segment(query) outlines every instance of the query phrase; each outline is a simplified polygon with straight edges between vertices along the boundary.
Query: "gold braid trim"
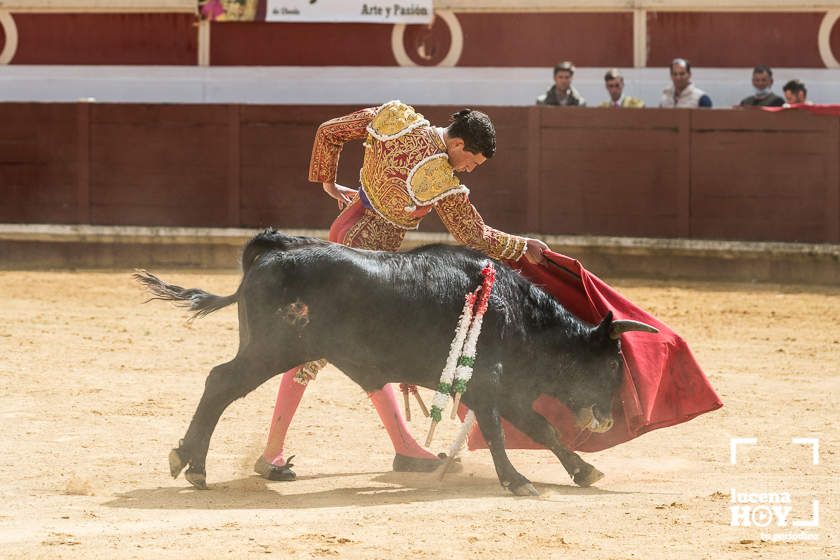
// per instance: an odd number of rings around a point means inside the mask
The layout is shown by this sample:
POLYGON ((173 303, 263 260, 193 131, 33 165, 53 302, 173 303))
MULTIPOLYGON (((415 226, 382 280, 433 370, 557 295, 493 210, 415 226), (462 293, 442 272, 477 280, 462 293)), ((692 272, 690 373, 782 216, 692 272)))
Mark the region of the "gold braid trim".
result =
POLYGON ((423 159, 414 166, 409 173, 406 182, 409 195, 416 206, 426 206, 437 202, 448 196, 460 193, 469 194, 469 189, 461 183, 455 175, 446 153, 432 155, 423 159))
POLYGON ((385 104, 376 110, 376 115, 367 127, 367 131, 371 136, 380 141, 385 141, 395 139, 406 134, 419 126, 426 126, 430 124, 428 120, 424 119, 423 115, 418 113, 410 106, 395 100, 385 104))
POLYGON ((525 238, 508 234, 487 226, 478 212, 465 194, 458 194, 444 198, 434 206, 441 220, 453 236, 462 244, 482 252, 495 259, 519 259, 524 253, 527 242, 525 238))

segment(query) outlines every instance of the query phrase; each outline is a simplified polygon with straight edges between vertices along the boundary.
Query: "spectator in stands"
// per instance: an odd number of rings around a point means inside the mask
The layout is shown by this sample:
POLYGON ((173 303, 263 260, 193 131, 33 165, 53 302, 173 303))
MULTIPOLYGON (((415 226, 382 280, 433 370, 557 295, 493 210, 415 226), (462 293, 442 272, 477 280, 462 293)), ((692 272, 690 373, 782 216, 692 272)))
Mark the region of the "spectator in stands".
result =
POLYGON ((691 66, 688 60, 677 58, 672 61, 670 71, 672 86, 664 89, 660 103, 660 107, 669 108, 694 108, 701 107, 712 108, 712 101, 707 93, 693 85, 691 78, 691 66))
POLYGON ((784 97, 786 102, 784 106, 788 106, 800 104, 811 104, 813 103, 807 100, 807 89, 804 83, 798 79, 794 79, 789 81, 784 85, 783 90, 784 97))
POLYGON ((773 83, 773 74, 772 69, 765 65, 759 65, 754 68, 752 76, 752 84, 754 88, 754 94, 743 99, 740 103, 741 106, 756 106, 760 107, 769 106, 782 106, 785 100, 771 91, 773 83))
POLYGON ((539 105, 562 106, 586 106, 585 100, 577 90, 571 85, 573 77, 575 71, 575 67, 572 62, 565 61, 558 64, 554 67, 554 85, 544 94, 538 97, 536 103, 539 105))
POLYGON ((643 101, 634 97, 624 95, 624 79, 617 68, 611 68, 605 75, 605 86, 611 99, 600 104, 599 107, 632 108, 643 108, 645 105, 643 101))

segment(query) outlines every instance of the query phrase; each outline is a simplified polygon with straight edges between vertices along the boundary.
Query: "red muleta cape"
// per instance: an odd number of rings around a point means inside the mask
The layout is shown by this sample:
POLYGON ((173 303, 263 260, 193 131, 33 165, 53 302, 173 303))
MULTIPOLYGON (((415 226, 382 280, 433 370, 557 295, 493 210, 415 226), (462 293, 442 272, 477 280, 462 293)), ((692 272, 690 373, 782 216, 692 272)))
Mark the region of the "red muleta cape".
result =
MULTIPOLYGON (((606 433, 595 433, 577 428, 573 413, 559 401, 546 395, 539 397, 533 405, 534 410, 544 416, 557 430, 562 440, 569 449, 590 452, 602 450, 630 440, 649 431, 685 422, 701 414, 720 408, 723 404, 692 355, 686 343, 667 326, 632 303, 597 277, 589 272, 576 260, 554 252, 545 252, 549 265, 533 265, 524 260, 509 263, 526 277, 552 295, 567 309, 584 321, 596 325, 608 311, 612 311, 615 319, 630 319, 644 322, 659 329, 659 334, 632 332, 620 336, 625 365, 625 380, 613 408, 614 427, 606 433)), ((540 449, 544 448, 503 419, 507 449, 540 449)), ((486 449, 487 445, 476 424, 469 435, 469 449, 486 449)))

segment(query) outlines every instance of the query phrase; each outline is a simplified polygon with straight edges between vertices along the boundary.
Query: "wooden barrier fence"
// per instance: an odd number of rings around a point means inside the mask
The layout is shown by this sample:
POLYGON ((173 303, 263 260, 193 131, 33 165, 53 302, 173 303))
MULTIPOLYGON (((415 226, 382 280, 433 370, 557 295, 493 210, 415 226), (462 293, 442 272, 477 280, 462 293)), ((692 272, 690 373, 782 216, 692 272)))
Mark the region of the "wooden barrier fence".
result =
MULTIPOLYGON (((485 107, 497 126, 498 152, 489 163, 461 179, 472 191, 471 197, 489 224, 512 232, 840 243, 840 117, 817 116, 795 110, 778 113, 734 110, 628 110, 527 107, 485 107)), ((245 227, 326 228, 337 213, 334 203, 306 178, 313 135, 319 122, 356 109, 348 106, 301 106, 0 103, 0 222, 82 224, 245 227)), ((338 181, 357 187, 362 148, 357 141, 345 146, 338 181)), ((418 107, 433 123, 445 124, 448 115, 461 107, 418 107)), ((442 231, 442 224, 431 216, 422 226, 425 231, 442 231)))

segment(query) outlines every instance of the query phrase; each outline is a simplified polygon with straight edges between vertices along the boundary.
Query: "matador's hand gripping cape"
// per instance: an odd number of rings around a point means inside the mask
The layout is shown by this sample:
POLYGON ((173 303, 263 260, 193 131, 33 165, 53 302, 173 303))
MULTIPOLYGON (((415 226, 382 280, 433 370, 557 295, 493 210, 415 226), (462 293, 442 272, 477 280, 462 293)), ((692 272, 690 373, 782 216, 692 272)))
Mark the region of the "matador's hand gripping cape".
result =
MULTIPOLYGON (((620 339, 625 365, 625 380, 613 406, 614 427, 605 433, 595 433, 576 427, 574 414, 561 402, 544 394, 533 405, 534 410, 542 415, 554 426, 563 442, 569 449, 589 452, 602 450, 632 439, 652 430, 685 422, 699 415, 720 408, 723 404, 697 363, 686 343, 666 325, 635 305, 583 267, 577 260, 549 251, 544 254, 550 262, 547 266, 530 264, 524 258, 510 264, 528 278, 551 294, 568 310, 589 323, 597 324, 608 311, 612 311, 615 319, 637 320, 656 327, 659 334, 625 332, 620 339)), ((503 420, 507 449, 539 449, 543 447, 503 420)), ((469 436, 469 449, 487 448, 486 443, 476 425, 469 436)), ((466 410, 462 407, 462 418, 466 410)))
POLYGON ((382 219, 401 229, 416 229, 424 216, 434 208, 446 227, 459 242, 494 258, 518 260, 527 248, 525 238, 508 234, 487 226, 468 198, 469 190, 461 184, 448 160, 445 144, 440 132, 411 107, 398 101, 392 101, 380 107, 364 109, 323 123, 316 133, 309 170, 309 180, 315 182, 335 182, 340 152, 345 142, 356 139, 365 139, 365 153, 360 175, 361 189, 360 196, 365 207, 374 212, 382 219))

